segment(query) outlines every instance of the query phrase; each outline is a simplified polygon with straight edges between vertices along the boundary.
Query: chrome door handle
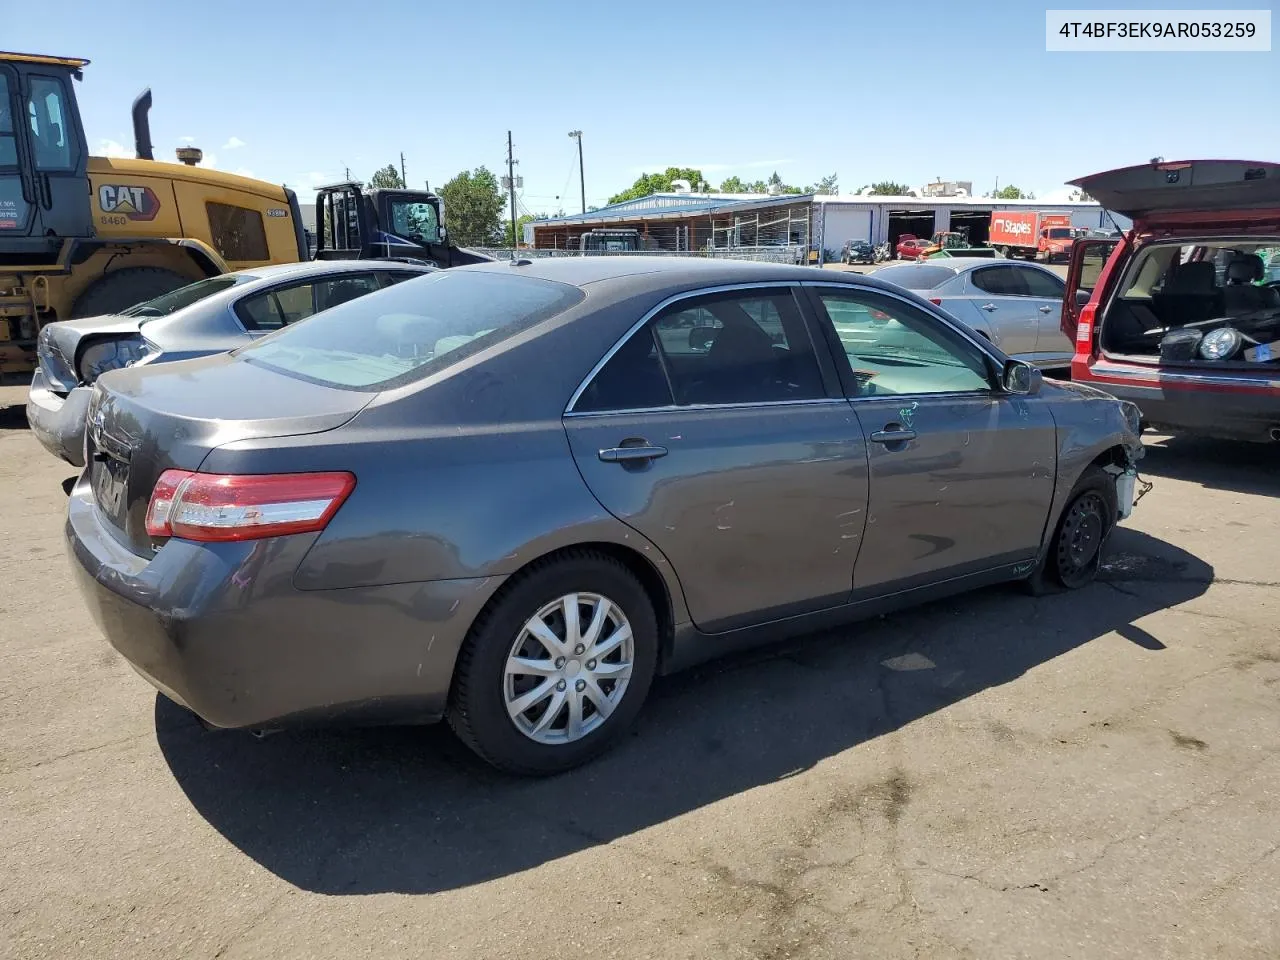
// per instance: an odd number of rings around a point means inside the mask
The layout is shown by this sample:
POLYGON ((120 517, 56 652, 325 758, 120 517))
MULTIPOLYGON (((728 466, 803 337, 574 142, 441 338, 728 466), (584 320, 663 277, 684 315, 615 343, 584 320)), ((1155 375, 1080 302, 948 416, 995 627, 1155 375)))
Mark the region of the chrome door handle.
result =
POLYGON ((1039 307, 1039 312, 1046 314, 1051 313, 1053 309, 1052 307, 1048 305, 1043 306, 1039 307))
POLYGON ((997 306, 992 303, 982 304, 980 308, 988 312, 992 312, 996 310, 997 306))
POLYGON ((602 462, 616 462, 647 461, 665 456, 668 452, 666 447, 645 444, 641 445, 599 449, 598 456, 602 462))
POLYGON ((872 433, 870 437, 871 441, 876 443, 887 444, 899 443, 917 439, 917 434, 914 430, 906 429, 899 429, 897 430, 883 430, 872 433))

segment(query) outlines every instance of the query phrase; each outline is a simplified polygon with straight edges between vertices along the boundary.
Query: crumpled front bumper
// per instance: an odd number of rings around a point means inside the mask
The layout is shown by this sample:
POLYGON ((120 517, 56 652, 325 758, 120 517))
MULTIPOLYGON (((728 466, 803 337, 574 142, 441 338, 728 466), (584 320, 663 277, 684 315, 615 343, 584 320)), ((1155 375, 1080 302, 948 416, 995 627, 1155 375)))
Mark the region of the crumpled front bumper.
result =
POLYGON ((86 420, 92 388, 85 386, 73 388, 65 397, 51 390, 42 369, 37 366, 29 390, 26 412, 30 429, 45 449, 76 467, 84 467, 84 440, 86 420))

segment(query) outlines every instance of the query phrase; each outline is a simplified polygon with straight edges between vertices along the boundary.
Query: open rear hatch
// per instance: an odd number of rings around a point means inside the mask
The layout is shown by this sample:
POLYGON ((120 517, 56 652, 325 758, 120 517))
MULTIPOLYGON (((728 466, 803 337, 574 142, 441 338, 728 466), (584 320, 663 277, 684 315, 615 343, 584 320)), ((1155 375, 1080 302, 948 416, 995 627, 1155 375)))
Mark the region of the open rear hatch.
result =
POLYGON ((1121 214, 1139 225, 1152 225, 1190 213, 1224 213, 1280 206, 1280 164, 1232 160, 1196 160, 1145 164, 1090 175, 1069 182, 1094 198, 1104 209, 1121 214))
POLYGON ((196 470, 213 448, 239 440, 312 434, 337 428, 352 419, 376 394, 331 388, 282 375, 226 354, 154 367, 113 371, 97 381, 89 408, 86 435, 87 471, 98 508, 117 539, 138 555, 150 556, 154 551, 145 527, 146 510, 157 479, 166 468, 196 470))

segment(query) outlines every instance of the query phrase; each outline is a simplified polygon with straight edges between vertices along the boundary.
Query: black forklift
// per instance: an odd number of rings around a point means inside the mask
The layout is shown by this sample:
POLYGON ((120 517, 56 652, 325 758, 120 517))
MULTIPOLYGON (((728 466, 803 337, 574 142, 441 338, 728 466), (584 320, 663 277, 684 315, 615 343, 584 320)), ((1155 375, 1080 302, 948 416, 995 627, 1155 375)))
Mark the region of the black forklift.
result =
POLYGON ((344 182, 321 187, 317 192, 314 260, 375 259, 394 260, 443 268, 492 261, 490 256, 451 245, 448 240, 442 200, 435 193, 403 189, 374 189, 366 191, 359 182, 344 182))

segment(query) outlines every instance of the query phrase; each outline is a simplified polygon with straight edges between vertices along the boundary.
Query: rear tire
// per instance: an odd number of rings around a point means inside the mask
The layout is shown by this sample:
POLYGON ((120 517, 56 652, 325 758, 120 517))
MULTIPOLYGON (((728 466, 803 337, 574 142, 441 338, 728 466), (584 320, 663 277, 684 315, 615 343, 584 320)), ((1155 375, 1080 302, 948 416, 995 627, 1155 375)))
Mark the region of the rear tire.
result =
POLYGON ((1081 477, 1067 499, 1067 504, 1055 527, 1044 557, 1024 584, 1033 595, 1041 595, 1062 589, 1071 590, 1079 589, 1094 581, 1100 568, 1103 546, 1117 523, 1118 504, 1114 481, 1111 476, 1098 466, 1089 466, 1081 477))
POLYGON ((135 305, 173 291, 193 281, 169 269, 150 267, 124 268, 107 275, 94 283, 78 298, 71 311, 71 318, 85 317, 116 313, 135 305))
POLYGON ((543 776, 570 770, 601 754, 625 732, 641 708, 657 666, 658 628, 653 604, 640 582, 621 562, 605 554, 582 549, 533 567, 506 584, 473 625, 456 664, 447 718, 457 737, 484 760, 509 774, 543 776), (625 633, 630 638, 592 659, 590 617, 599 608, 606 609, 596 639, 601 647, 625 633), (575 633, 568 623, 567 611, 574 610, 580 625, 575 633), (553 641, 566 643, 563 650, 552 650, 553 641))

